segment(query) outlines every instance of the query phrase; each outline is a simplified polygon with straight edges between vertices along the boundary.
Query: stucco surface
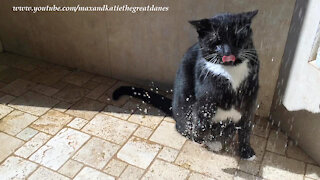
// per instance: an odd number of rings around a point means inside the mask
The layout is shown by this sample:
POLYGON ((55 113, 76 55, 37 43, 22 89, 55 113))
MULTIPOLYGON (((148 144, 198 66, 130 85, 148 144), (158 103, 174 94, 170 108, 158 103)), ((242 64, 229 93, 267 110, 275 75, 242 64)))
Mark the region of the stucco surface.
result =
POLYGON ((278 1, 274 0, 262 0, 258 1, 252 0, 202 0, 201 2, 192 0, 176 1, 165 0, 161 1, 147 0, 128 1, 110 0, 81 0, 77 1, 63 0, 21 1, 3 0, 0 7, 0 37, 5 51, 53 62, 59 64, 65 65, 127 81, 135 82, 140 84, 149 85, 153 82, 159 86, 168 88, 172 86, 177 68, 181 58, 189 46, 196 42, 196 33, 188 23, 187 20, 209 17, 221 12, 239 12, 259 9, 259 14, 253 23, 255 44, 258 50, 261 62, 261 88, 258 103, 260 104, 258 114, 266 117, 269 112, 278 74, 294 6, 295 0, 278 1), (128 12, 107 12, 51 13, 47 12, 35 13, 11 12, 12 5, 42 6, 53 5, 62 6, 84 5, 94 6, 119 4, 138 5, 156 4, 170 7, 169 12, 146 12, 133 14, 128 12))

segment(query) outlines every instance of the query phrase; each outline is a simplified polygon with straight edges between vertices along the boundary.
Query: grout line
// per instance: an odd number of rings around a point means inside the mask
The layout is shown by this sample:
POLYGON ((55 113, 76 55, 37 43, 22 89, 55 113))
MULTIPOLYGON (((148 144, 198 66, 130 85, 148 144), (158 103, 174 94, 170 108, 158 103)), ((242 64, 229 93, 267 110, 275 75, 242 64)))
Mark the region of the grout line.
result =
POLYGON ((270 135, 272 131, 271 132, 271 128, 268 134, 268 137, 266 139, 266 143, 263 154, 261 160, 260 164, 259 162, 259 167, 258 176, 262 176, 260 174, 263 162, 263 161, 265 157, 265 155, 267 151, 267 147, 270 135))
MULTIPOLYGON (((42 166, 37 164, 37 168, 35 168, 35 170, 30 173, 26 178, 27 179, 33 175, 33 174, 42 166)), ((31 160, 30 162, 32 162, 31 160)))

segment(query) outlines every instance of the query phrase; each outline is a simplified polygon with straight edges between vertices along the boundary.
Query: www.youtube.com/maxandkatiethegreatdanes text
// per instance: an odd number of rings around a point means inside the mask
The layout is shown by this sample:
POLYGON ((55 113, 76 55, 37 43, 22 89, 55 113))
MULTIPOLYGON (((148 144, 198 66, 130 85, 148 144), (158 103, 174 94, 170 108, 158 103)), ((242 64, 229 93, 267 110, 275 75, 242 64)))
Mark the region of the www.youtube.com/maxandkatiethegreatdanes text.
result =
POLYGON ((12 11, 17 12, 30 12, 34 13, 41 12, 129 12, 133 13, 142 12, 164 12, 169 11, 169 7, 167 6, 159 6, 153 5, 139 6, 119 5, 114 5, 108 6, 110 5, 94 6, 83 6, 79 5, 73 6, 64 6, 48 5, 46 6, 14 6, 12 7, 12 11))

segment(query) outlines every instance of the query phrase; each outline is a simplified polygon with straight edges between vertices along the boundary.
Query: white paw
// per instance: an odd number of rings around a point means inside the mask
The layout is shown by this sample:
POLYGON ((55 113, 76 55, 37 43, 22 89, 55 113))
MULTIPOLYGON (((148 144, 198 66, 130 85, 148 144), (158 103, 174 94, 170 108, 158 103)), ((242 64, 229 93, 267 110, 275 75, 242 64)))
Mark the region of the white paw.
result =
POLYGON ((217 141, 212 141, 214 142, 207 142, 205 143, 206 145, 209 149, 210 150, 217 152, 221 151, 222 150, 222 146, 221 142, 217 141))
POLYGON ((252 161, 256 159, 256 158, 255 154, 254 156, 251 157, 245 160, 252 161))

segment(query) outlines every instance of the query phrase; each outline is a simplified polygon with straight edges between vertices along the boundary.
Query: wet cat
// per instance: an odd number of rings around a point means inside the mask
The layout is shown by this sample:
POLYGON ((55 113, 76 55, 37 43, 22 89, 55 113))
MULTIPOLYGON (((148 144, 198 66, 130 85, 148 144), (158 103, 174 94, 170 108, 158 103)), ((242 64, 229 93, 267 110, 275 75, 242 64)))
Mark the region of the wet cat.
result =
POLYGON ((175 119, 176 123, 176 128, 179 133, 199 143, 204 143, 213 150, 218 151, 228 142, 233 138, 234 134, 238 131, 239 151, 241 158, 246 159, 254 159, 255 153, 250 144, 250 136, 252 124, 252 120, 256 107, 256 100, 259 87, 258 77, 259 71, 259 63, 257 54, 253 44, 251 24, 253 18, 259 11, 254 11, 236 14, 220 14, 212 18, 190 21, 197 31, 198 35, 198 42, 189 49, 184 56, 177 72, 174 88, 173 100, 147 90, 141 88, 125 86, 118 88, 113 95, 113 99, 117 99, 123 95, 129 95, 140 99, 160 109, 175 119))

